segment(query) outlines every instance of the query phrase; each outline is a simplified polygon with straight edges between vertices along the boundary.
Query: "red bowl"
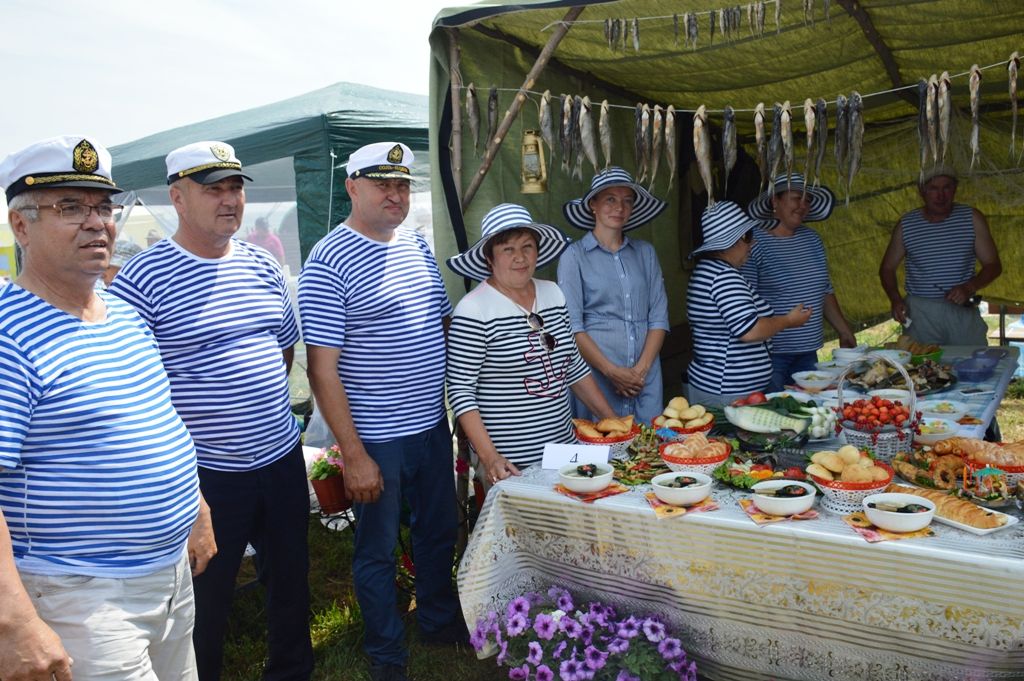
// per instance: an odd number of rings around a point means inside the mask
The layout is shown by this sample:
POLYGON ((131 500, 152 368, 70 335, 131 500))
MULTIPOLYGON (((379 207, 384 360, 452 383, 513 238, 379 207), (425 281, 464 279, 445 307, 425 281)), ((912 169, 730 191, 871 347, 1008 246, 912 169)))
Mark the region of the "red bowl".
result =
POLYGON ((666 454, 666 448, 681 444, 673 441, 674 442, 666 442, 659 445, 659 452, 663 460, 667 463, 683 467, 713 464, 716 466, 726 460, 732 451, 732 447, 728 442, 724 442, 725 448, 724 454, 711 457, 680 457, 666 454))
POLYGON ((894 474, 892 467, 885 463, 876 460, 874 465, 885 469, 889 476, 883 481, 851 482, 847 481, 835 480, 830 481, 812 474, 807 474, 813 479, 815 483, 825 488, 837 490, 860 491, 865 491, 887 486, 892 481, 894 474))

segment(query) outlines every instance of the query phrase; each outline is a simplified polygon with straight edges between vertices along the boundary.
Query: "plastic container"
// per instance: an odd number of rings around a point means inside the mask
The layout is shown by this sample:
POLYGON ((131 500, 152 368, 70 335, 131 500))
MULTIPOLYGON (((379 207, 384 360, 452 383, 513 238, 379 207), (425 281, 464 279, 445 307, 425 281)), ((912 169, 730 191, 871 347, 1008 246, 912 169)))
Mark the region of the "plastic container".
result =
POLYGON ((955 372, 959 380, 967 382, 982 382, 989 379, 994 373, 998 360, 984 357, 974 357, 969 359, 961 360, 954 365, 955 372))

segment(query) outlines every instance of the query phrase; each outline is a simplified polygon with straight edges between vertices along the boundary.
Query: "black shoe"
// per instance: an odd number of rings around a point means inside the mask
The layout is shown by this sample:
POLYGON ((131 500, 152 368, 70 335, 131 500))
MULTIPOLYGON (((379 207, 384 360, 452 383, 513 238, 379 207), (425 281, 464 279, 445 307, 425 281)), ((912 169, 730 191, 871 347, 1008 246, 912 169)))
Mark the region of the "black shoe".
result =
POLYGON ((435 631, 421 631, 419 638, 422 643, 428 646, 436 646, 469 645, 470 635, 463 620, 460 618, 435 631))
POLYGON ((385 664, 372 664, 370 667, 370 673, 371 681, 409 681, 404 666, 385 664))

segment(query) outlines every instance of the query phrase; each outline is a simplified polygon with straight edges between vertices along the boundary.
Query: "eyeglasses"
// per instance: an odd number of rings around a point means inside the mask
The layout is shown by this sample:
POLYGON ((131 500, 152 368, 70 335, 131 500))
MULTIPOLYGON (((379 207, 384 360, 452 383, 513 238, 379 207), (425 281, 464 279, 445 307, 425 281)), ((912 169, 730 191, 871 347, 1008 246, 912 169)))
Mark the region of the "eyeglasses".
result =
POLYGON ((527 323, 533 331, 539 333, 541 340, 548 352, 553 351, 557 346, 557 339, 552 335, 544 330, 544 320, 540 315, 534 312, 530 312, 527 317, 527 323))
POLYGON ((81 224, 87 221, 92 212, 95 211, 100 220, 106 223, 115 222, 120 218, 123 206, 117 204, 107 203, 96 205, 75 202, 73 203, 60 203, 49 205, 38 205, 30 207, 37 209, 48 209, 56 211, 63 221, 74 224, 81 224))

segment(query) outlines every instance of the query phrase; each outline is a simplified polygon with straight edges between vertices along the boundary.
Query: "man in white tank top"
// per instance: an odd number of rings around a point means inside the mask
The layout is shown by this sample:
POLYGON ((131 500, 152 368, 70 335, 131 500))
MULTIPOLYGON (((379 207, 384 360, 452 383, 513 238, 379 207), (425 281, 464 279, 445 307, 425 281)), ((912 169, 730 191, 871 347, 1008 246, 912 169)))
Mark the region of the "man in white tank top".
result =
POLYGON ((940 165, 924 173, 918 188, 924 205, 903 215, 892 235, 879 270, 881 284, 891 302, 892 317, 904 325, 906 333, 919 342, 946 345, 987 345, 986 327, 978 312, 975 293, 999 277, 1002 269, 997 248, 992 238, 985 216, 977 209, 954 202, 958 182, 956 172, 951 167, 940 165), (901 295, 896 274, 899 264, 906 259, 906 296, 901 295))

